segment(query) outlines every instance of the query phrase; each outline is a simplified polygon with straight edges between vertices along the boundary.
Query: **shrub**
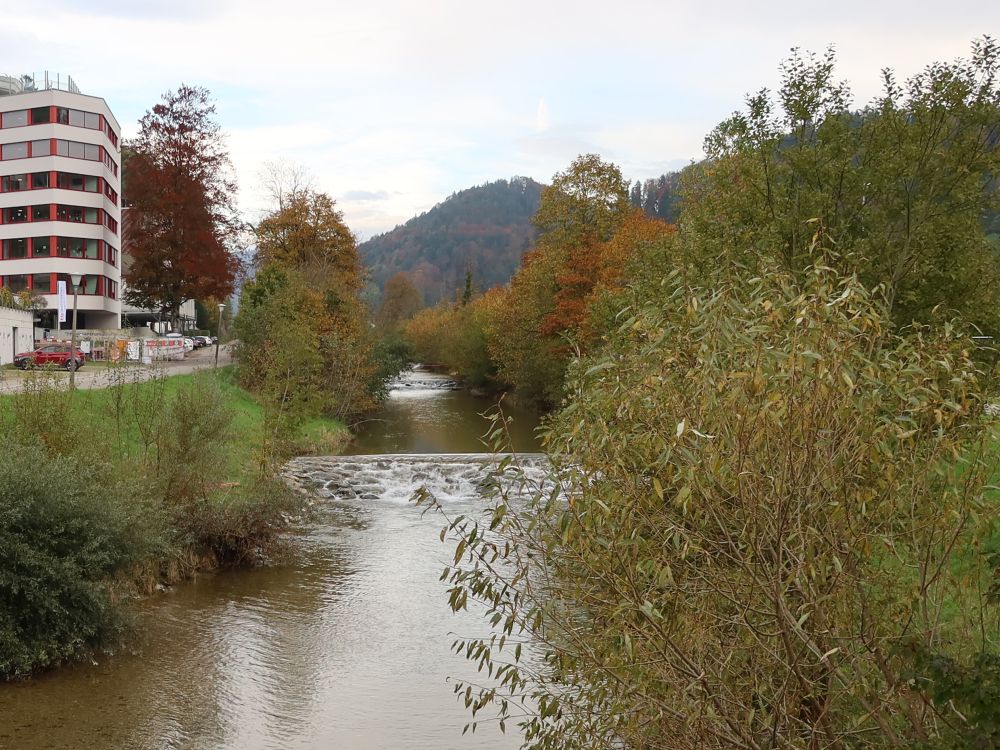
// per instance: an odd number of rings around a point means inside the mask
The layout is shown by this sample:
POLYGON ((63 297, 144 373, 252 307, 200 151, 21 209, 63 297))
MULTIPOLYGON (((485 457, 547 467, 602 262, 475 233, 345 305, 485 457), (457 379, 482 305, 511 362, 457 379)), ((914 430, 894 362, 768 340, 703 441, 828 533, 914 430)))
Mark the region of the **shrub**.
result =
POLYGON ((0 466, 0 677, 24 676, 115 640, 123 621, 108 592, 111 578, 134 562, 157 552, 164 536, 160 515, 141 497, 134 497, 107 469, 48 454, 44 449, 21 446, 4 441, 0 466))
POLYGON ((158 479, 163 502, 186 512, 187 506, 206 496, 210 484, 226 472, 224 441, 231 438, 230 429, 233 414, 225 407, 217 379, 209 375, 198 375, 180 386, 157 417, 157 451, 155 472, 158 479))
POLYGON ((245 486, 233 488, 223 493, 217 493, 205 501, 192 506, 188 515, 183 520, 183 525, 199 547, 213 555, 219 565, 238 565, 257 564, 269 558, 278 546, 280 534, 287 526, 289 519, 300 514, 303 509, 303 500, 278 479, 264 476, 245 486))
POLYGON ((887 313, 855 279, 814 267, 802 281, 781 274, 733 280, 714 290, 691 288, 675 273, 643 307, 626 312, 606 351, 571 367, 568 404, 551 425, 547 446, 557 468, 528 502, 501 491, 483 523, 458 518, 451 524, 460 539, 449 578, 454 608, 479 598, 495 631, 490 638, 461 640, 459 646, 500 682, 482 689, 460 686, 474 712, 494 703, 502 719, 527 706, 526 737, 531 748, 882 747, 927 743, 949 726, 972 722, 922 682, 911 682, 914 651, 965 663, 997 641, 998 622, 984 598, 989 566, 965 564, 987 507, 983 498, 990 433, 982 419, 982 374, 969 353, 972 344, 951 324, 896 334, 887 313), (510 646, 527 634, 538 646, 531 658, 510 646))
POLYGON ((9 411, 9 437, 22 445, 40 445, 51 455, 69 455, 86 453, 106 457, 101 440, 95 440, 84 414, 73 408, 73 397, 62 386, 61 375, 43 370, 28 374, 23 381, 21 389, 11 396, 8 403, 9 411))

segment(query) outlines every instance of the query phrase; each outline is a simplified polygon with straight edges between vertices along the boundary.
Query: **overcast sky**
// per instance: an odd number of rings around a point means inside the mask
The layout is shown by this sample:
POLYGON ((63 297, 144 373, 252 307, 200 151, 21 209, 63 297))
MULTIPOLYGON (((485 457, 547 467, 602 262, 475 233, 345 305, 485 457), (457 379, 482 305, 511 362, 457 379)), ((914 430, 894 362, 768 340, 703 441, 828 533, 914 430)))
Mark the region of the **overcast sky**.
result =
POLYGON ((984 34, 1000 36, 1000 3, 983 0, 921 1, 841 0, 835 3, 540 0, 525 1, 369 0, 354 2, 287 0, 35 0, 4 7, 0 72, 15 74, 48 70, 72 75, 84 92, 105 97, 129 137, 144 111, 181 82, 205 86, 214 94, 240 184, 240 205, 251 219, 267 206, 258 179, 262 162, 284 158, 307 165, 318 188, 332 194, 360 239, 393 228, 458 190, 498 178, 524 174, 544 182, 581 152, 596 152, 619 165, 630 180, 653 177, 699 158, 705 133, 742 104, 745 93, 776 84, 779 64, 793 46, 820 52, 832 43, 837 49, 840 76, 850 82, 859 104, 878 94, 880 69, 892 66, 902 80, 929 62, 967 55, 971 40, 984 34))

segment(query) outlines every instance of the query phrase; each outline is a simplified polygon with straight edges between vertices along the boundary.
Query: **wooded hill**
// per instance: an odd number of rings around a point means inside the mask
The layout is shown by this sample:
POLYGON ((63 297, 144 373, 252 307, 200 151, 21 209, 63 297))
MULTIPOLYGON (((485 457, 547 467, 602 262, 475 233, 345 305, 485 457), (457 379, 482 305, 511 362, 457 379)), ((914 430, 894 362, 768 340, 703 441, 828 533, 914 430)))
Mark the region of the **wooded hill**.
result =
POLYGON ((388 278, 401 271, 409 274, 416 287, 422 292, 424 304, 431 305, 463 288, 467 271, 472 273, 475 286, 481 290, 507 283, 520 265, 522 255, 533 243, 536 234, 531 220, 538 207, 542 185, 529 178, 515 177, 508 180, 502 179, 458 192, 428 211, 384 234, 373 237, 359 246, 360 257, 370 268, 370 279, 380 292, 388 278))

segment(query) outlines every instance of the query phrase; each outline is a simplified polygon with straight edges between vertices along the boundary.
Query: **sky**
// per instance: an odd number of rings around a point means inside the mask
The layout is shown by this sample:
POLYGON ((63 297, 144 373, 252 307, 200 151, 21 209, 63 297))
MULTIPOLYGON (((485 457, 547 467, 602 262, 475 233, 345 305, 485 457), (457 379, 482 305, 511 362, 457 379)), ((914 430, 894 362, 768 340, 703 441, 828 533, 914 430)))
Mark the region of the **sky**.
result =
POLYGON ((0 37, 0 74, 55 72, 71 75, 84 93, 105 97, 127 137, 135 134, 137 121, 166 92, 184 84, 206 86, 213 94, 240 188, 239 207, 251 222, 270 208, 260 173, 266 163, 283 160, 304 166, 315 188, 331 194, 359 240, 392 229, 458 191, 488 181, 520 175, 546 182, 581 153, 596 153, 617 164, 631 181, 657 176, 701 158, 703 137, 743 103, 746 94, 778 84, 780 63, 793 47, 820 52, 832 44, 837 51, 839 77, 848 81, 860 106, 880 93, 880 70, 889 67, 902 81, 930 62, 968 56, 971 41, 985 34, 1000 36, 1000 2, 841 0, 835 3, 638 0, 503 0, 367 0, 353 3, 303 0, 38 0, 18 3, 6 3, 0 37))

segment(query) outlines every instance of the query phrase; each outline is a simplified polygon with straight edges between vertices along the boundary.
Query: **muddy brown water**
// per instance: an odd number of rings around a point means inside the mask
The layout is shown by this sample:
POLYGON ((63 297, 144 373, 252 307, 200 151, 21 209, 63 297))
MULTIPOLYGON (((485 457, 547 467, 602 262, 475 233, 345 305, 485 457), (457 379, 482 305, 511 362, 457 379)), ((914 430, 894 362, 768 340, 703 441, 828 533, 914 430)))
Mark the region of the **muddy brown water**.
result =
MULTIPOLYGON (((422 483, 436 491, 451 513, 469 513, 482 503, 475 489, 487 457, 471 455, 485 450, 480 438, 489 425, 480 415, 491 403, 450 387, 447 377, 411 372, 401 380, 381 414, 364 425, 351 453, 360 454, 335 467, 317 505, 317 518, 292 534, 292 553, 286 562, 262 569, 211 573, 140 603, 138 614, 142 636, 125 650, 16 684, 0 685, 0 748, 27 750, 123 748, 129 750, 318 748, 372 750, 474 748, 505 750, 521 744, 516 731, 503 735, 489 723, 480 725, 475 736, 461 734, 469 716, 453 694, 453 679, 475 677, 475 668, 450 650, 454 635, 482 634, 486 628, 476 613, 451 613, 439 574, 450 553, 437 537, 444 522, 407 502, 412 489, 422 483)), ((537 451, 534 415, 511 409, 514 450, 537 451)), ((312 463, 298 469, 322 481, 328 467, 312 463)))

